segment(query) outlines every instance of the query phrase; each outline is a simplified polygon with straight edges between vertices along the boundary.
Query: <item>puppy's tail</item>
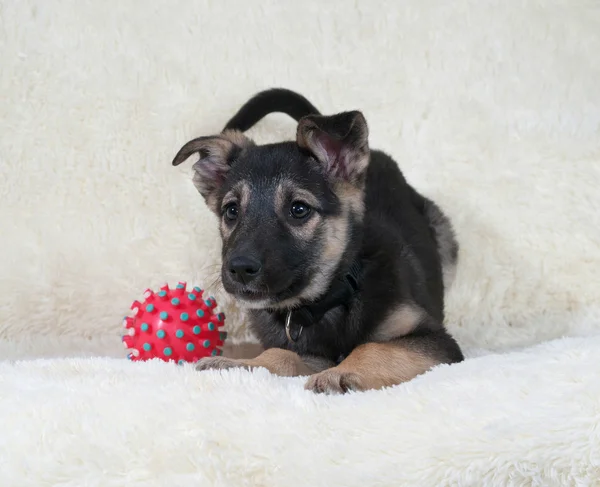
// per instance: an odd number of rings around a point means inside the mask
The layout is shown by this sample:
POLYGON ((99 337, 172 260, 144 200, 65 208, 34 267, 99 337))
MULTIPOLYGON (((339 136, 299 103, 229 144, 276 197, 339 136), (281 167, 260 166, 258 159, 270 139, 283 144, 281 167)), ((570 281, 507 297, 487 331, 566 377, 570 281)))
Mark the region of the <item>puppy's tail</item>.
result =
POLYGON ((254 96, 242 106, 234 116, 225 125, 224 130, 232 129, 244 132, 248 130, 268 114, 276 112, 285 113, 297 121, 307 115, 320 115, 319 111, 303 96, 290 90, 279 88, 274 88, 260 92, 254 96))

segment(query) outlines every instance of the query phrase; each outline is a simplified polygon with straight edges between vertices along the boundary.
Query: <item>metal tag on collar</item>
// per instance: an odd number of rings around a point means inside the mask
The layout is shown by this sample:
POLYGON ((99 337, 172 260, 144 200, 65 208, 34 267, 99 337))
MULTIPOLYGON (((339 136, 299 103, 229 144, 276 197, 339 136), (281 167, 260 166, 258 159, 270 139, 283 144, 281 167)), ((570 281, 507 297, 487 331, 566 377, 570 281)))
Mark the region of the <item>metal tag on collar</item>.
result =
POLYGON ((285 325, 285 329, 286 335, 289 341, 294 342, 296 342, 301 335, 303 330, 303 326, 301 324, 300 326, 296 333, 292 334, 291 329, 291 324, 292 310, 289 310, 286 317, 285 325))

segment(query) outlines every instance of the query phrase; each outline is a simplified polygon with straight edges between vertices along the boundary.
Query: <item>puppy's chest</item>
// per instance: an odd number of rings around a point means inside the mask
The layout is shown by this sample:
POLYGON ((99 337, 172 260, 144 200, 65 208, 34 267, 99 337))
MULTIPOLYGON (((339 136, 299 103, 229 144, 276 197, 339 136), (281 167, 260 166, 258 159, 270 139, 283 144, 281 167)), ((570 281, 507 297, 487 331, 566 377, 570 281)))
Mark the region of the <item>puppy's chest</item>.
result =
MULTIPOLYGON (((294 351, 300 355, 308 355, 322 357, 335 361, 341 356, 347 355, 358 343, 360 335, 357 331, 360 329, 357 313, 345 311, 342 306, 329 311, 319 322, 302 328, 296 340, 289 340, 285 330, 285 314, 256 311, 251 312, 250 319, 251 328, 264 348, 282 348, 294 351)), ((293 312, 291 319, 293 324, 293 312)), ((299 332, 298 327, 294 331, 299 332)))

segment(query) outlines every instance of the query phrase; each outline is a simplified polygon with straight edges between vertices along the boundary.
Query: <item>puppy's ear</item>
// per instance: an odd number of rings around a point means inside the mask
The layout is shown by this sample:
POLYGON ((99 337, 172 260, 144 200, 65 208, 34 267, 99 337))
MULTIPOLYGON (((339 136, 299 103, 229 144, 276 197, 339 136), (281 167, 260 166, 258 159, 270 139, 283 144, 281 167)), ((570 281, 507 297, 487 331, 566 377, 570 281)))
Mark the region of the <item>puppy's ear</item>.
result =
POLYGON ((254 145, 253 141, 249 139, 239 131, 233 130, 227 130, 219 135, 202 137, 191 140, 180 149, 171 165, 176 166, 187 160, 191 155, 198 153, 200 158, 193 166, 194 172, 193 183, 204 198, 208 206, 213 212, 218 213, 217 202, 217 193, 224 182, 230 169, 231 164, 244 148, 254 145))
POLYGON ((360 111, 351 111, 330 116, 310 115, 303 118, 299 121, 297 132, 297 144, 301 147, 310 151, 323 166, 327 175, 331 178, 357 184, 364 180, 364 175, 369 162, 368 129, 366 120, 360 111))

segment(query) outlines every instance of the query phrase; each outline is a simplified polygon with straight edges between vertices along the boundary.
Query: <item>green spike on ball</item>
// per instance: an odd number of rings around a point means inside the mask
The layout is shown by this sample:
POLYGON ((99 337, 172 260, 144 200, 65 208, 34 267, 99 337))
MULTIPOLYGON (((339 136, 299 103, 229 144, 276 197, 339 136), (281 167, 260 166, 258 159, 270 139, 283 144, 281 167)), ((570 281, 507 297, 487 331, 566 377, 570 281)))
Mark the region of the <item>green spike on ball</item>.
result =
POLYGON ((205 302, 206 306, 210 307, 212 303, 211 302, 210 300, 205 300, 205 302))
POLYGON ((171 304, 174 306, 178 306, 180 304, 180 300, 178 298, 174 298, 171 300, 171 304))
POLYGON ((184 331, 180 329, 179 328, 176 332, 176 337, 179 338, 183 338, 184 334, 184 331))
POLYGON ((168 293, 164 290, 161 290, 161 291, 157 293, 159 297, 164 298, 167 294, 168 293))
POLYGON ((218 351, 219 350, 216 349, 212 350, 211 354, 212 356, 216 356, 218 355, 218 351))
POLYGON ((144 343, 143 345, 143 349, 146 351, 150 351, 151 349, 151 344, 149 343, 144 343))
POLYGON ((192 301, 196 299, 196 295, 192 293, 191 293, 189 294, 188 295, 188 299, 192 301))
POLYGON ((172 353, 172 349, 170 347, 166 347, 163 351, 164 355, 166 356, 170 356, 172 353))
POLYGON ((193 343, 187 343, 186 348, 186 350, 190 352, 194 351, 195 347, 193 343))
POLYGON ((204 313, 205 314, 203 310, 202 309, 198 309, 196 312, 196 315, 200 318, 204 317, 204 313))
POLYGON ((160 329, 161 330, 158 330, 156 334, 158 338, 162 339, 165 338, 166 334, 164 330, 160 329))
POLYGON ((208 325, 208 329, 209 331, 213 331, 215 330, 215 326, 213 322, 209 322, 208 325))
POLYGON ((142 323, 140 329, 141 327, 141 331, 146 332, 148 331, 149 327, 148 323, 142 323))
POLYGON ((189 318, 189 314, 185 312, 183 313, 181 313, 180 317, 181 321, 185 321, 184 322, 188 320, 189 318))
POLYGON ((201 293, 202 291, 202 289, 200 287, 196 286, 192 289, 197 293, 201 293))
POLYGON ((224 340, 223 341, 227 338, 227 332, 219 332, 219 333, 220 340, 224 340))
POLYGON ((186 287, 182 284, 177 284, 176 289, 183 289, 186 287))
POLYGON ((197 325, 195 326, 194 326, 192 330, 195 335, 199 335, 201 332, 201 327, 197 325))
POLYGON ((162 320, 166 320, 168 317, 168 313, 166 311, 162 311, 160 314, 160 319, 162 320))
POLYGON ((203 344, 204 348, 208 348, 210 345, 210 340, 206 339, 208 340, 204 340, 203 344))
POLYGON ((153 312, 155 308, 153 304, 148 304, 146 307, 146 311, 149 312, 153 312))

